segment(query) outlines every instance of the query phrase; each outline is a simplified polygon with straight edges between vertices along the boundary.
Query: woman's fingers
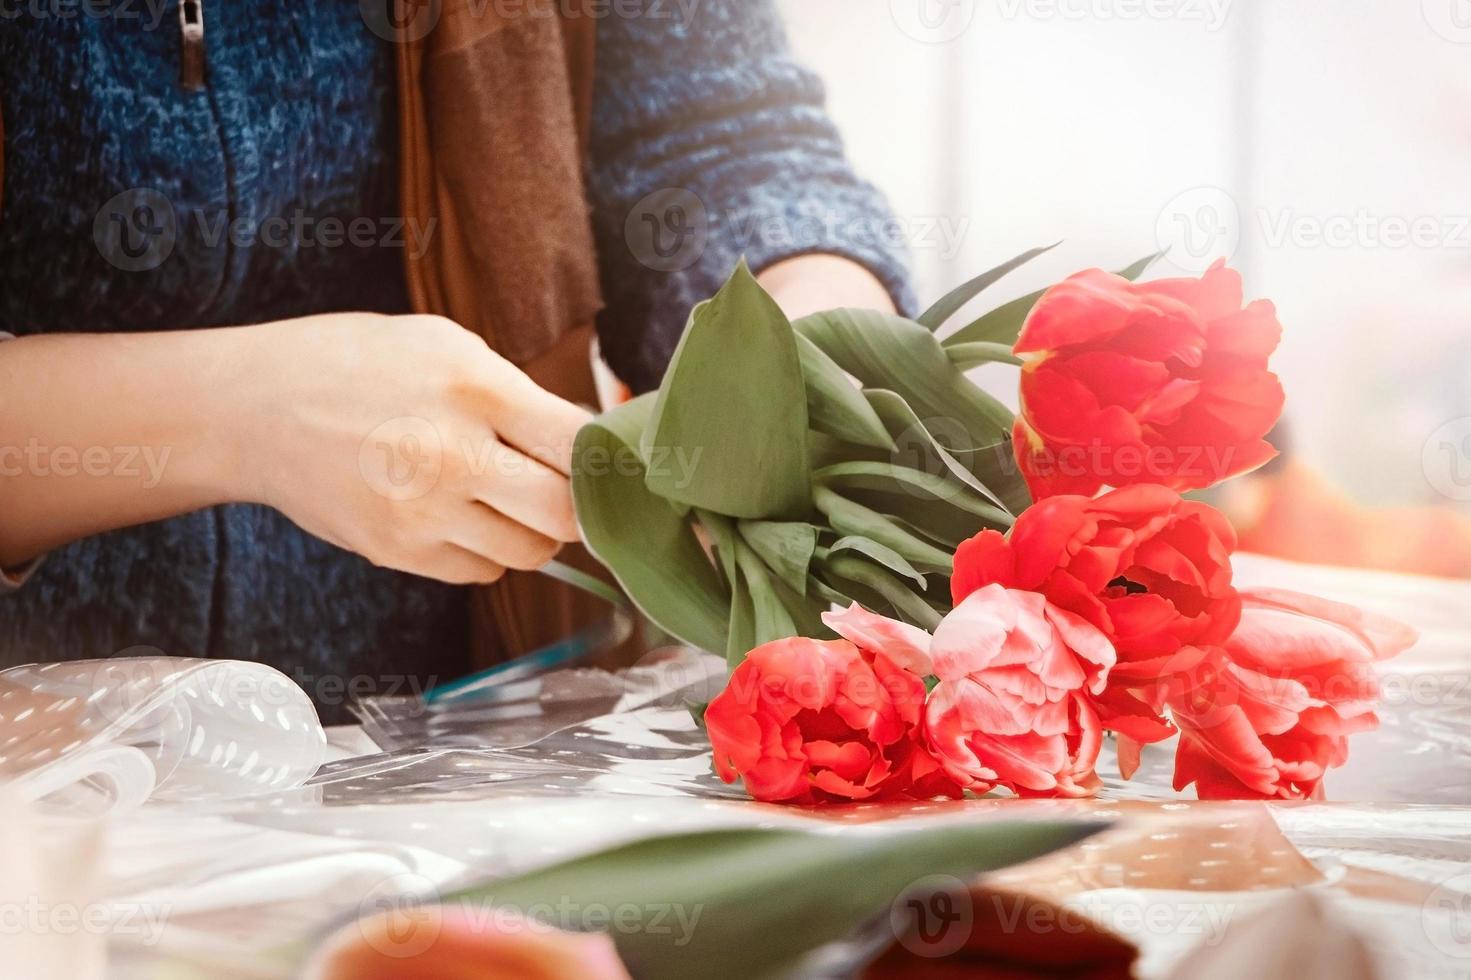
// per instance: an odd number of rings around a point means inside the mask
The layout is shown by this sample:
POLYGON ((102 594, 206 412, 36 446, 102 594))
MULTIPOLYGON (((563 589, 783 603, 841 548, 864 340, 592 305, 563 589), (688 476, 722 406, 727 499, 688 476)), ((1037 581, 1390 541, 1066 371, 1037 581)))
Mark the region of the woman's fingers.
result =
POLYGON ((563 474, 542 463, 506 446, 496 446, 492 453, 493 474, 480 480, 475 492, 478 499, 502 514, 544 536, 562 542, 575 542, 580 538, 572 504, 570 481, 563 474))
POLYGON ((489 584, 498 581, 506 571, 505 566, 456 544, 446 543, 436 548, 426 561, 404 570, 443 582, 460 585, 489 584))
POLYGON ((545 390, 518 371, 501 381, 507 390, 497 391, 497 397, 503 408, 495 413, 492 424, 501 440, 528 456, 548 465, 564 475, 570 475, 573 444, 577 431, 592 418, 587 411, 545 390))
POLYGON ((533 570, 541 567, 553 558, 561 548, 560 543, 514 520, 479 502, 472 502, 449 536, 450 543, 500 565, 518 570, 533 570))

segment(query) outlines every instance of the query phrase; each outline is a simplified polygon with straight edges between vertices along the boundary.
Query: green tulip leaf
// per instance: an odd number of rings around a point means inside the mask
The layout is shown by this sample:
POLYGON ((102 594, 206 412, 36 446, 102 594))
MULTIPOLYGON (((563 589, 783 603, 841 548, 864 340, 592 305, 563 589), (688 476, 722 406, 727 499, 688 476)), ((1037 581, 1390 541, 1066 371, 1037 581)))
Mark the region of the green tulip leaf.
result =
POLYGON ((855 583, 834 578, 831 585, 814 575, 809 577, 808 590, 810 594, 840 608, 845 609, 855 602, 866 610, 879 614, 897 615, 897 610, 878 592, 855 583))
POLYGON ((814 482, 830 486, 872 491, 910 498, 912 502, 927 504, 931 501, 944 503, 998 526, 1009 527, 1015 521, 1009 512, 985 500, 971 487, 956 480, 892 463, 860 460, 830 464, 814 471, 814 482))
POLYGON ((1167 254, 1167 248, 1137 260, 1116 273, 1122 277, 1131 281, 1135 281, 1156 262, 1167 254))
POLYGON ((977 820, 932 825, 922 830, 832 834, 792 830, 724 829, 645 839, 443 896, 441 903, 503 908, 530 917, 551 915, 549 924, 574 931, 586 927, 584 915, 611 914, 614 920, 593 927, 608 930, 629 973, 644 980, 679 980, 696 976, 717 980, 742 980, 786 974, 810 951, 849 935, 861 925, 884 915, 922 879, 942 875, 962 878, 1020 863, 1072 845, 1104 828, 1100 823, 977 820), (563 910, 570 910, 571 922, 555 918, 563 910))
POLYGON ((913 455, 918 466, 908 467, 925 471, 940 468, 996 505, 1004 507, 1001 495, 986 484, 969 468, 961 463, 951 450, 969 451, 971 444, 957 445, 961 437, 969 437, 969 432, 944 430, 947 441, 943 442, 921 420, 903 397, 892 391, 872 389, 865 391, 865 395, 882 419, 896 442, 899 459, 909 460, 913 455))
POLYGON ((697 509, 695 513, 701 526, 705 529, 731 595, 730 609, 723 648, 730 668, 736 667, 756 644, 756 629, 754 604, 745 579, 740 570, 736 540, 735 522, 723 515, 697 509))
POLYGON ((811 578, 810 574, 801 592, 792 588, 779 578, 773 577, 770 582, 790 614, 795 627, 796 635, 822 639, 831 638, 836 635, 822 620, 822 614, 830 609, 831 601, 809 591, 811 578))
POLYGON ((899 618, 921 628, 932 631, 940 622, 942 614, 903 580, 876 563, 848 552, 829 553, 819 562, 823 577, 839 592, 848 593, 843 580, 854 583, 881 596, 899 618))
POLYGON ((951 362, 964 372, 990 363, 1000 363, 1016 366, 1023 364, 1022 359, 1013 353, 1009 345, 999 343, 978 341, 966 343, 946 345, 946 352, 951 362))
POLYGON ((578 430, 572 476, 572 502, 589 551, 606 566, 640 611, 673 636, 706 650, 724 650, 731 599, 687 521, 646 488, 637 450, 637 434, 654 405, 644 396, 600 416, 578 430))
MULTIPOLYGON (((1004 531, 1006 526, 982 520, 976 516, 943 503, 916 498, 881 494, 873 491, 851 490, 847 493, 854 502, 881 512, 887 520, 913 536, 929 542, 946 553, 951 555, 961 542, 990 526, 1004 531)), ((950 570, 948 566, 940 572, 948 577, 950 570)))
POLYGON ((738 566, 754 611, 754 643, 745 651, 775 640, 796 635, 797 631, 791 616, 782 602, 773 584, 766 567, 740 537, 736 536, 733 540, 738 566))
POLYGON ((732 604, 726 640, 725 655, 728 669, 734 670, 757 645, 757 634, 756 615, 753 601, 744 579, 739 577, 732 593, 732 604))
MULTIPOLYGON (((1016 343, 1027 316, 1046 290, 1032 292, 1002 305, 949 335, 943 343, 948 348, 974 343, 998 343, 1010 348, 1016 343)), ((1166 253, 1162 251, 1145 257, 1120 270, 1117 274, 1131 281, 1137 280, 1152 264, 1166 253)))
POLYGON ((853 551, 875 561, 916 584, 920 590, 928 589, 928 584, 924 576, 899 554, 892 549, 874 540, 860 536, 852 535, 841 538, 828 548, 824 556, 843 551, 853 551))
POLYGON ((839 365, 806 337, 796 333, 796 341, 805 381, 810 426, 814 429, 854 444, 892 451, 893 443, 882 423, 857 387, 839 365))
POLYGON ((918 322, 932 331, 939 328, 964 306, 991 285, 1013 270, 1056 247, 1060 242, 1051 245, 1032 249, 978 276, 953 290, 934 304, 918 318, 918 322))
POLYGON ((808 570, 817 541, 818 531, 813 525, 799 522, 740 521, 737 526, 740 535, 748 546, 775 574, 777 578, 801 595, 805 595, 808 570))
POLYGON ((814 489, 814 501, 820 512, 826 517, 834 530, 844 536, 859 536, 878 542, 900 554, 908 561, 924 568, 948 573, 953 563, 953 556, 903 529, 882 513, 855 502, 822 485, 816 485, 814 489))
POLYGON ((1010 430, 1013 419, 1010 410, 965 378, 964 373, 949 360, 944 348, 929 330, 913 321, 872 310, 845 309, 815 314, 795 321, 792 328, 816 344, 845 371, 858 379, 868 389, 887 389, 896 392, 923 417, 941 419, 966 430, 976 443, 992 442, 1010 430))
POLYGON ((968 449, 958 448, 951 449, 953 457, 987 487, 992 489, 999 497, 1006 510, 1013 514, 1018 514, 1032 503, 1031 497, 1015 460, 1012 441, 1009 436, 991 445, 968 449))
POLYGON ((573 497, 576 515, 589 551, 614 573, 615 579, 639 609, 660 627, 685 642, 705 650, 720 651, 725 645, 731 598, 687 522, 647 488, 637 450, 637 435, 653 407, 652 399, 645 395, 598 417, 578 431, 574 447, 573 497))
POLYGON ((736 518, 804 517, 810 509, 807 400, 801 363, 791 325, 772 298, 762 289, 743 261, 714 298, 695 308, 664 378, 640 447, 647 464, 646 485, 657 495, 736 518))

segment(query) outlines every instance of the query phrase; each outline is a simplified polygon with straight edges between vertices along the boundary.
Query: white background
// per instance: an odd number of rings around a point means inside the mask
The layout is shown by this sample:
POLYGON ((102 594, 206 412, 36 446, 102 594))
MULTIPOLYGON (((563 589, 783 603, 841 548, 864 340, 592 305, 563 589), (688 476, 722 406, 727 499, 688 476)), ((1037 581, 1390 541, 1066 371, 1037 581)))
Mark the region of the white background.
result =
POLYGON ((860 171, 885 189, 911 233, 922 300, 1028 247, 1064 239, 1063 246, 1004 284, 995 300, 1030 289, 1088 265, 1116 268, 1163 245, 1173 245, 1173 274, 1198 271, 1215 255, 1228 255, 1246 276, 1247 294, 1275 300, 1286 334, 1274 365, 1285 381, 1294 440, 1301 455, 1365 502, 1449 503, 1422 466, 1422 450, 1447 434, 1444 425, 1471 412, 1471 0, 910 0, 781 0, 798 54, 827 80, 831 107, 860 171))

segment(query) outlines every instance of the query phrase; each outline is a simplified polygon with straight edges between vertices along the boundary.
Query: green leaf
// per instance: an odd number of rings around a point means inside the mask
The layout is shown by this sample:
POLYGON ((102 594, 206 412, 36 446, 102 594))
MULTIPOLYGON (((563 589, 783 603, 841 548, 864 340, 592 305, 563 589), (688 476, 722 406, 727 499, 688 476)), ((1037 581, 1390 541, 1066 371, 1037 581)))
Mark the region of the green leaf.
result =
POLYGON ((834 579, 831 585, 814 575, 809 577, 809 594, 814 595, 829 603, 845 609, 855 602, 869 611, 883 615, 898 616, 898 610, 879 593, 868 588, 846 580, 834 579))
POLYGON ((853 535, 841 538, 827 549, 824 558, 833 553, 848 550, 865 556, 912 581, 922 590, 927 589, 928 584, 924 576, 899 554, 892 549, 869 538, 853 535))
POLYGON ((829 465, 813 471, 814 482, 836 487, 845 487, 890 494, 924 505, 932 501, 946 504, 1000 526, 1009 527, 1014 521, 1010 513, 981 497, 973 488, 957 480, 892 463, 857 460, 829 465))
POLYGON ((731 598, 685 519, 672 511, 666 501, 648 491, 637 450, 638 434, 654 405, 645 395, 599 417, 580 429, 575 442, 572 486, 575 511, 588 548, 611 572, 636 606, 665 631, 694 646, 713 651, 724 649, 731 598))
POLYGON ((692 512, 707 535, 711 549, 719 563, 727 587, 732 587, 738 578, 738 571, 733 540, 734 532, 734 523, 729 517, 700 509, 694 509, 692 512))
POLYGON ((945 346, 950 361, 964 372, 989 363, 1003 363, 1019 367, 1023 362, 1021 358, 1012 353, 1011 347, 1005 344, 979 341, 945 346))
POLYGON ((687 705, 687 709, 692 719, 703 732, 706 728, 705 721, 705 714, 708 708, 708 702, 703 703, 689 702, 687 705))
POLYGON ((803 594, 792 588, 778 578, 772 578, 771 583, 782 602, 790 614, 796 630, 796 635, 825 639, 836 635, 822 620, 822 614, 830 608, 830 601, 810 592, 811 575, 803 585, 803 594))
POLYGON ((1119 276, 1134 282, 1157 261, 1168 253, 1166 249, 1144 257, 1117 272, 1119 276))
POLYGON ((1046 290, 1039 290, 1008 302, 985 314, 971 323, 957 330, 945 339, 944 343, 947 349, 971 343, 997 343, 1009 349, 1015 344, 1026 318, 1046 290))
POLYGON ((608 930, 629 973, 644 980, 680 980, 696 976, 717 980, 769 977, 789 971, 809 951, 845 937, 862 924, 882 916, 923 878, 944 875, 963 878, 1030 860, 1087 838, 1106 825, 1049 821, 986 821, 937 823, 921 830, 833 834, 788 830, 724 829, 645 839, 450 894, 439 900, 445 905, 469 904, 482 913, 493 907, 553 918, 548 924, 572 930, 583 928, 586 914, 612 915, 617 927, 608 930), (572 922, 555 918, 565 909, 572 922))
POLYGON ((932 331, 936 330, 964 306, 991 285, 1013 270, 1056 247, 1060 242, 1051 245, 1032 249, 978 276, 952 291, 937 302, 918 318, 918 322, 932 331))
POLYGON ((943 347, 930 331, 910 320, 872 310, 844 309, 815 314, 794 322, 792 328, 815 344, 868 389, 887 389, 896 392, 923 417, 945 419, 949 424, 964 427, 973 442, 990 442, 1009 431, 1014 417, 1006 407, 969 381, 947 356, 943 347))
POLYGON ((732 603, 724 654, 729 670, 734 670, 757 645, 757 630, 754 603, 744 578, 738 576, 732 592, 732 603))
POLYGON ((595 418, 592 422, 608 430, 621 442, 636 449, 643 433, 647 427, 655 405, 656 397, 655 393, 646 393, 608 410, 595 418))
POLYGON ((791 325, 771 297, 761 288, 743 261, 713 299, 695 308, 666 373, 640 447, 647 462, 646 486, 659 496, 734 517, 753 518, 801 517, 810 510, 807 400, 802 369, 791 325))
MULTIPOLYGON (((884 514, 889 521, 911 534, 929 542, 948 554, 952 554, 961 542, 990 526, 1005 531, 1007 526, 979 519, 977 516, 939 502, 884 494, 871 491, 849 490, 849 499, 884 514)), ((939 571, 948 576, 951 571, 948 567, 939 571)))
POLYGON ((539 569, 540 573, 605 601, 618 610, 629 610, 628 599, 616 589, 595 576, 557 560, 548 562, 539 569))
POLYGON ((767 568, 738 535, 733 539, 739 569, 751 599, 754 615, 754 644, 748 650, 774 640, 795 635, 797 631, 791 616, 778 595, 768 574, 767 568))
POLYGON ((923 567, 948 573, 953 563, 953 556, 904 530, 879 512, 857 503, 821 485, 814 486, 814 500, 817 507, 827 518, 834 530, 845 536, 858 536, 878 542, 900 554, 907 560, 923 567))
MULTIPOLYGON (((918 465, 908 467, 928 472, 932 469, 941 471, 958 480, 998 506, 1004 506, 1002 493, 981 480, 971 468, 961 463, 952 450, 969 453, 968 458, 976 458, 973 443, 960 444, 961 437, 970 438, 971 432, 946 430, 944 443, 922 421, 902 396, 892 391, 874 389, 865 391, 865 395, 883 421, 898 446, 898 454, 907 466, 910 459, 918 465)), ((1010 478, 1021 483, 1021 477, 1017 474, 1010 478)))
POLYGON ((730 609, 725 629, 723 648, 729 668, 734 669, 756 645, 756 630, 754 605, 746 581, 739 568, 735 523, 723 515, 697 509, 696 514, 701 526, 705 529, 731 594, 730 609))
POLYGON ((953 449, 952 453, 958 462, 972 473, 985 485, 997 493, 1005 509, 1013 515, 1019 514, 1033 502, 1014 456, 1012 439, 1009 433, 1005 438, 991 445, 968 449, 953 449))
POLYGON ((779 579, 800 594, 805 595, 808 567, 817 544, 818 530, 810 524, 798 522, 741 521, 737 524, 740 535, 755 553, 776 575, 779 579))
POLYGON ((879 594, 902 620, 932 632, 943 616, 920 595, 915 593, 905 582, 886 569, 875 563, 847 552, 831 553, 819 562, 825 579, 840 592, 847 592, 843 579, 879 594))
POLYGON ((803 335, 796 334, 796 342, 805 381, 810 427, 850 443, 882 449, 893 449, 893 443, 884 427, 857 387, 837 363, 803 335))
MULTIPOLYGON (((1002 305, 949 335, 944 342, 947 348, 973 343, 998 343, 1010 348, 1015 344, 1027 316, 1046 290, 1032 292, 1002 305)), ((1141 259, 1120 270, 1117 274, 1131 281, 1135 280, 1165 253, 1162 251, 1141 259)))

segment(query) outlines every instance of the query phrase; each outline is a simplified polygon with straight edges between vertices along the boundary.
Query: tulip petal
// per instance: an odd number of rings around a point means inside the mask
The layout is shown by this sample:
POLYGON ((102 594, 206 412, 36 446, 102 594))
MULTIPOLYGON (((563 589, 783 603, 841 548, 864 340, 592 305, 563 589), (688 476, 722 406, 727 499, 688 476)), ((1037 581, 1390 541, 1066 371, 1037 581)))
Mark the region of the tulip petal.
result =
POLYGON ((869 612, 857 603, 853 603, 848 609, 822 613, 823 622, 841 636, 862 649, 881 652, 900 665, 922 676, 932 673, 929 650, 931 638, 927 632, 915 626, 869 612))

